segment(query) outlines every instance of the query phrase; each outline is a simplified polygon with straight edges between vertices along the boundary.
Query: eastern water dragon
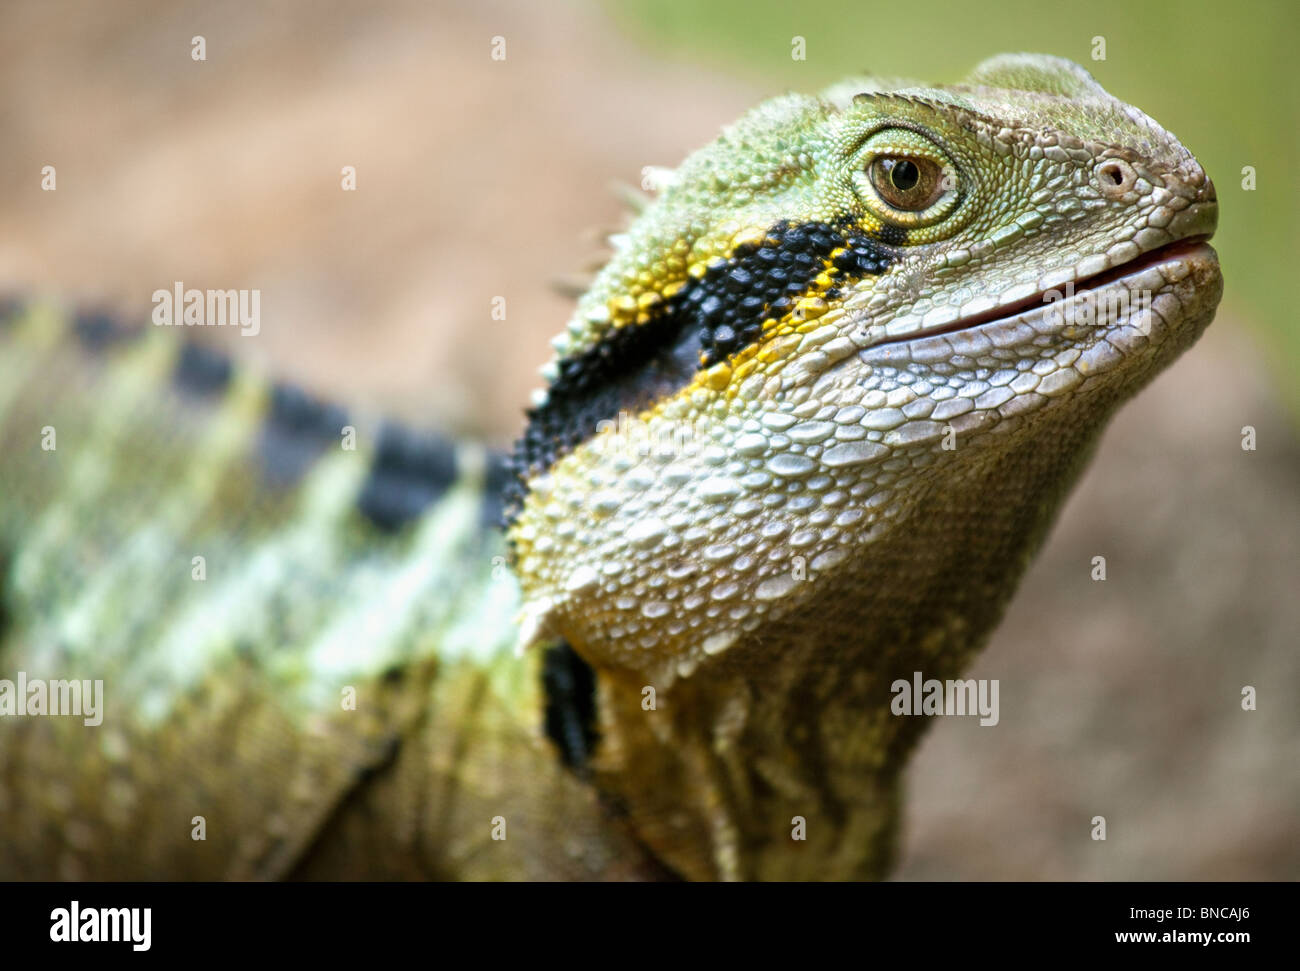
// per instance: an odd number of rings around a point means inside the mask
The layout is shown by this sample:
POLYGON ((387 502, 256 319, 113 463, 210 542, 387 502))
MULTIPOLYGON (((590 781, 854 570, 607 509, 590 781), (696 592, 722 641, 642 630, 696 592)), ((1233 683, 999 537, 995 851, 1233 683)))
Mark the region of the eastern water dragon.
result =
POLYGON ((955 678, 987 639, 1111 414, 1199 337, 1220 299, 1215 189, 1198 162, 1169 132, 1064 59, 1005 54, 951 87, 857 77, 816 96, 781 96, 756 108, 683 163, 625 233, 560 336, 513 456, 365 419, 239 368, 177 332, 10 298, 0 316, 0 680, 102 679, 102 724, 39 713, 11 687, 0 701, 0 878, 860 878, 887 875, 896 839, 900 773, 927 720, 890 713, 896 678, 955 678))

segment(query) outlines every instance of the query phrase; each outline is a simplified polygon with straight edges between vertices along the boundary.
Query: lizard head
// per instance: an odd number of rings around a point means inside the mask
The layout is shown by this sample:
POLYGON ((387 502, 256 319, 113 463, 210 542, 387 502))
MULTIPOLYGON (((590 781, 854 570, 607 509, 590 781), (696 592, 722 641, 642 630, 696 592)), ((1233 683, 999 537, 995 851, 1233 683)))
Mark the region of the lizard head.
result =
POLYGON ((514 458, 520 484, 511 506, 509 536, 525 599, 524 642, 562 636, 592 663, 673 677, 686 675, 832 589, 825 578, 845 569, 864 578, 875 546, 909 521, 938 477, 973 480, 1038 424, 1066 413, 1093 424, 1194 340, 1211 318, 1221 287, 1216 256, 1205 243, 1218 219, 1214 188, 1193 156, 1154 120, 1106 93, 1081 67, 1049 56, 1007 55, 983 63, 963 84, 937 88, 868 79, 846 81, 817 97, 785 96, 761 105, 681 164, 661 196, 629 228, 562 334, 514 458))

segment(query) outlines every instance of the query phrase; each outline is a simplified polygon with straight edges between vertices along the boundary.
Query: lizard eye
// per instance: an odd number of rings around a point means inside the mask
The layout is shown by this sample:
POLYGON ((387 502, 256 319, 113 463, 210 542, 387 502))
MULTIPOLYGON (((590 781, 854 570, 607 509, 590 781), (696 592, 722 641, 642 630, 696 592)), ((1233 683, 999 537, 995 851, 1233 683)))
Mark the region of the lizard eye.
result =
MULTIPOLYGON (((873 132, 855 152, 852 175, 856 193, 867 210, 880 222, 909 230, 922 230, 942 222, 958 208, 964 194, 961 173, 945 151, 934 141, 911 129, 890 127, 873 132)), ((924 242, 943 233, 942 227, 916 237, 909 236, 909 242, 924 242)))
POLYGON ((918 157, 892 156, 881 156, 872 160, 869 173, 872 184, 883 201, 897 209, 909 212, 917 212, 928 208, 943 192, 943 181, 941 169, 933 160, 918 157))

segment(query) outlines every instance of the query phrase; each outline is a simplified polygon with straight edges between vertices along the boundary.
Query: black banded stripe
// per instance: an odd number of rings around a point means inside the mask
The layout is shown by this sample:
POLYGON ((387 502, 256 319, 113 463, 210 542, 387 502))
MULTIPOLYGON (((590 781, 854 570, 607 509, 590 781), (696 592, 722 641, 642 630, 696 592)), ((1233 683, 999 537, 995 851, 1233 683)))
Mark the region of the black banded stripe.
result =
POLYGON ((486 466, 484 474, 483 495, 480 511, 480 522, 486 528, 501 528, 504 524, 505 502, 512 478, 511 464, 508 455, 493 451, 486 454, 486 466))
POLYGON ((263 426, 258 448, 264 481, 273 487, 288 488, 297 484, 320 454, 328 447, 341 445, 343 428, 348 422, 347 414, 341 407, 321 401, 290 385, 278 383, 272 387, 270 409, 263 426))
POLYGON ((173 383, 180 391, 201 397, 220 394, 228 386, 232 372, 232 366, 228 357, 217 351, 193 341, 186 341, 182 344, 173 374, 173 383))
POLYGON ((22 298, 14 294, 0 295, 0 328, 13 324, 22 314, 25 309, 25 303, 22 298))
POLYGON ((588 761, 599 739, 597 730, 596 683, 594 671, 566 642, 560 641, 546 648, 542 663, 542 681, 545 698, 544 727, 546 734, 556 746, 564 764, 582 775, 586 774, 588 761))
POLYGON ((458 474, 455 446, 448 440, 436 435, 412 431, 395 424, 381 426, 378 446, 368 477, 358 500, 358 508, 373 524, 385 531, 395 531, 417 518, 452 486, 458 474))
POLYGON ((101 308, 83 308, 76 311, 72 320, 72 330, 84 348, 93 353, 99 353, 142 332, 142 328, 128 326, 112 313, 101 308))

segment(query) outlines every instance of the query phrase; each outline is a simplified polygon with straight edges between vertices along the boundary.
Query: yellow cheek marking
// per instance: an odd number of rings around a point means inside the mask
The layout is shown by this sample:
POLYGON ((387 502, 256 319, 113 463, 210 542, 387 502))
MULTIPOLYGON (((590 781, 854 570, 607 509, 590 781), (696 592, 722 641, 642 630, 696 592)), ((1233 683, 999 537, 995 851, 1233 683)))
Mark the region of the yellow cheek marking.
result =
POLYGON ((702 385, 714 391, 723 391, 727 389, 733 380, 733 368, 728 364, 724 362, 711 367, 701 374, 697 383, 702 385))
POLYGON ((829 270, 844 248, 837 248, 825 259, 824 268, 788 313, 779 318, 769 318, 764 321, 759 339, 739 352, 732 361, 735 377, 742 379, 752 373, 756 366, 770 366, 787 357, 794 346, 778 339, 791 334, 801 334, 816 329, 818 320, 833 308, 838 301, 825 299, 824 293, 843 281, 829 276, 829 270))
POLYGON ((612 327, 646 324, 651 320, 661 304, 675 295, 689 282, 703 278, 709 269, 731 261, 740 247, 747 244, 762 245, 768 238, 768 228, 753 226, 742 229, 724 239, 709 237, 692 242, 678 240, 669 253, 649 266, 625 277, 617 295, 609 297, 605 304, 612 327))

